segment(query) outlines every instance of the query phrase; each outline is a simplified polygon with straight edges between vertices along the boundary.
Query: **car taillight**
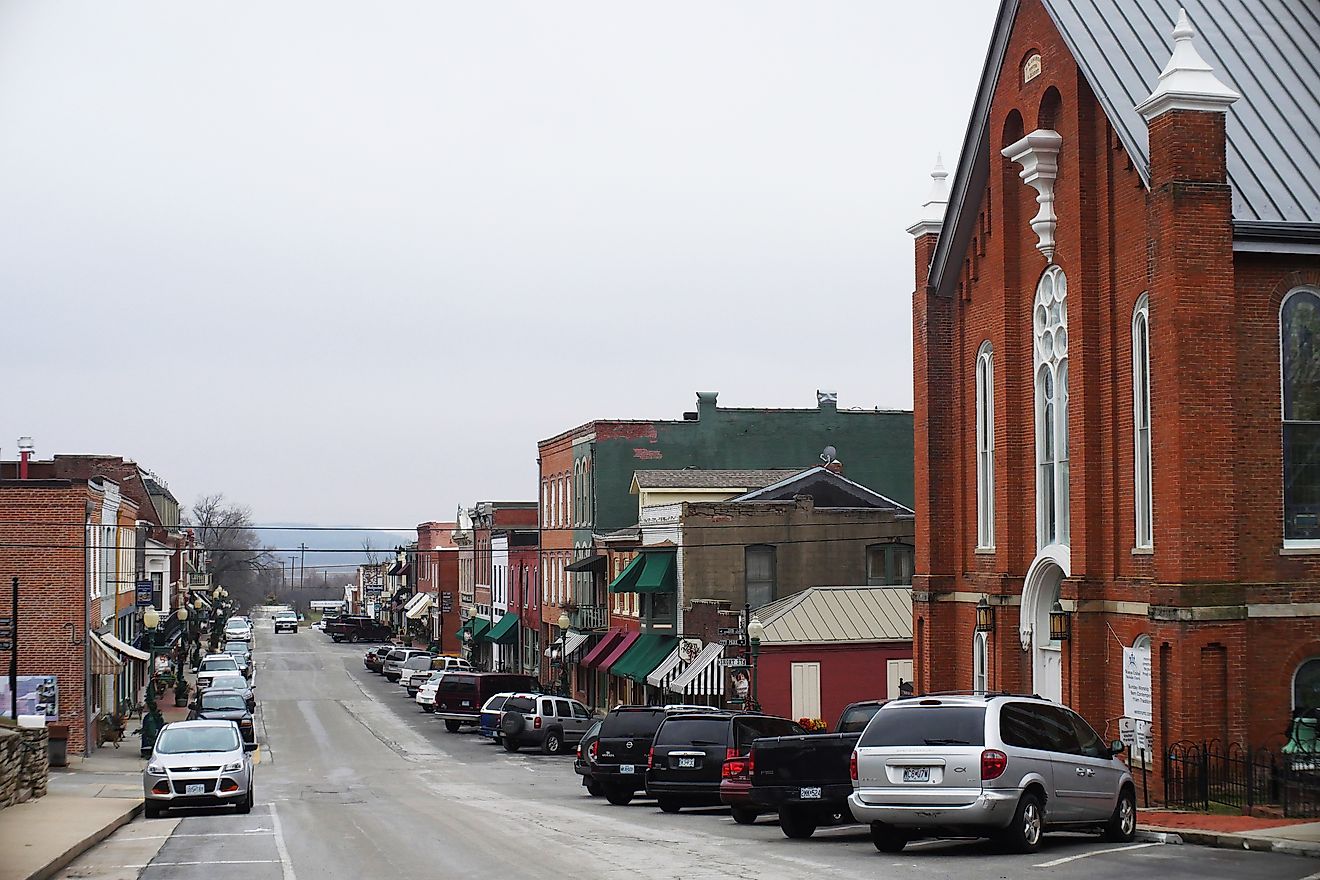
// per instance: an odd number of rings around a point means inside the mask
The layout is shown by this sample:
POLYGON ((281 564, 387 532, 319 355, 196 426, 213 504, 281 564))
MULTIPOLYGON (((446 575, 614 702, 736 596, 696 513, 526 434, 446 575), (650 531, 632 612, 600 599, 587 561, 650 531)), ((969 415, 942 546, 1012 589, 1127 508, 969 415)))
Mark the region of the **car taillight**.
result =
POLYGON ((735 758, 740 757, 739 750, 730 747, 726 749, 725 761, 730 760, 735 758))
POLYGON ((849 769, 850 779, 854 782, 858 781, 858 753, 854 750, 851 754, 849 764, 849 769))
POLYGON ((540 729, 542 726, 542 719, 539 715, 534 718, 534 729, 540 729))
POLYGON ((598 740, 594 740, 590 746, 589 752, 591 759, 595 760, 598 756, 599 742, 598 740))
POLYGON ((749 778, 753 777, 755 765, 754 758, 754 752, 748 754, 747 763, 747 769, 746 771, 749 778))
POLYGON ((731 760, 726 760, 722 767, 721 778, 742 778, 747 776, 748 763, 746 759, 740 758, 736 758, 731 760))
POLYGON ((992 780, 997 778, 1005 772, 1007 761, 1006 753, 992 749, 985 749, 981 755, 981 780, 992 780))
POLYGON ((652 747, 648 752, 648 760, 647 765, 648 769, 652 769, 654 765, 654 748, 652 747))

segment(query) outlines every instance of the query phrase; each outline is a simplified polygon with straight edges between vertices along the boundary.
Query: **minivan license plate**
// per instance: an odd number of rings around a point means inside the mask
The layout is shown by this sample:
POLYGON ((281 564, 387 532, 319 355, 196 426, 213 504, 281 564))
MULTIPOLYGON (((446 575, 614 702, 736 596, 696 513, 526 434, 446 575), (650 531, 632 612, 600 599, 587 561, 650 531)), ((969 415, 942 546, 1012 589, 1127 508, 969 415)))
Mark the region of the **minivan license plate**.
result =
POLYGON ((620 767, 620 774, 624 774, 631 775, 635 773, 634 765, 630 764, 621 764, 620 767))
POLYGON ((190 796, 193 795, 202 795, 205 791, 205 786, 202 784, 190 784, 185 786, 185 794, 190 796))
POLYGON ((821 787, 802 787, 800 790, 800 798, 804 800, 821 799, 822 795, 822 791, 821 787))
POLYGON ((930 778, 930 768, 926 767, 904 767, 903 782, 929 782, 930 778))
POLYGON ((678 759, 678 766, 680 769, 687 768, 695 768, 695 758, 691 757, 682 757, 678 759))

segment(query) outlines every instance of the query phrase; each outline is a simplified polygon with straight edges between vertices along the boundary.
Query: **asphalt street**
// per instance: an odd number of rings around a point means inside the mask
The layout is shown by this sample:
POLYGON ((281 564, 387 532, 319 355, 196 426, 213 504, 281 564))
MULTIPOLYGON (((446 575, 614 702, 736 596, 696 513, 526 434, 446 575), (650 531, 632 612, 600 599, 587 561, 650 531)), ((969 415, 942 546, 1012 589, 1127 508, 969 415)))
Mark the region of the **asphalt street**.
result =
POLYGON ((1320 862, 1299 857, 1151 843, 1113 845, 1085 835, 1047 835, 1043 850, 1030 856, 1004 855, 983 841, 922 841, 896 856, 877 853, 861 825, 824 830, 808 841, 788 841, 770 816, 751 826, 736 825, 725 810, 688 810, 668 816, 646 799, 618 808, 584 793, 569 758, 507 753, 471 733, 449 734, 442 723, 419 711, 403 690, 362 668, 362 646, 336 645, 314 630, 276 636, 262 618, 255 643, 262 759, 256 775, 257 806, 248 817, 216 810, 132 822, 70 867, 63 876, 106 880, 126 878, 185 880, 318 880, 375 877, 402 880, 459 877, 685 878, 917 877, 948 878, 1119 878, 1289 880, 1320 877, 1320 862))

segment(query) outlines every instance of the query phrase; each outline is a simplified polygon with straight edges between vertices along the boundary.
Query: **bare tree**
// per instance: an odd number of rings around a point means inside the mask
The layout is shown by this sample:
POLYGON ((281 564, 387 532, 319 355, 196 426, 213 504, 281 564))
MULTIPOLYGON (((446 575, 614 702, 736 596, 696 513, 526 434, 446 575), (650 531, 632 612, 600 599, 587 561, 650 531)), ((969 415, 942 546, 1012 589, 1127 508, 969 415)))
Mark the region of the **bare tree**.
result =
POLYGON ((277 565, 269 549, 263 546, 253 526, 251 510, 245 506, 228 502, 221 492, 201 496, 187 511, 185 521, 209 556, 214 581, 226 587, 242 605, 258 602, 268 593, 273 577, 269 571, 277 565))
POLYGON ((369 535, 363 539, 362 544, 363 554, 368 565, 375 566, 381 561, 381 552, 375 548, 372 540, 369 535))

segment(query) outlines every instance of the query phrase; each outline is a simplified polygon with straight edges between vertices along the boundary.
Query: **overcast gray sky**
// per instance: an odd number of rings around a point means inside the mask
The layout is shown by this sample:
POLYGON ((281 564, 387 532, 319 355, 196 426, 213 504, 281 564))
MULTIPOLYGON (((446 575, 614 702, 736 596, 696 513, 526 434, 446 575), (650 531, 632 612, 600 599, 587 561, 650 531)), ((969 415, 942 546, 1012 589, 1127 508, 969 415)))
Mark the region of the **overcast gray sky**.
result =
POLYGON ((450 515, 458 501, 534 499, 536 441, 595 417, 678 418, 700 390, 718 390, 723 405, 813 406, 815 388, 837 389, 841 406, 910 407, 912 250, 904 228, 916 219, 936 151, 955 164, 998 3, 988 0, 834 2, 500 3, 423 0, 188 3, 15 0, 0 7, 0 362, 0 450, 12 459, 17 435, 34 435, 39 453, 123 453, 161 474, 185 503, 214 490, 251 505, 259 520, 402 526, 450 515))

